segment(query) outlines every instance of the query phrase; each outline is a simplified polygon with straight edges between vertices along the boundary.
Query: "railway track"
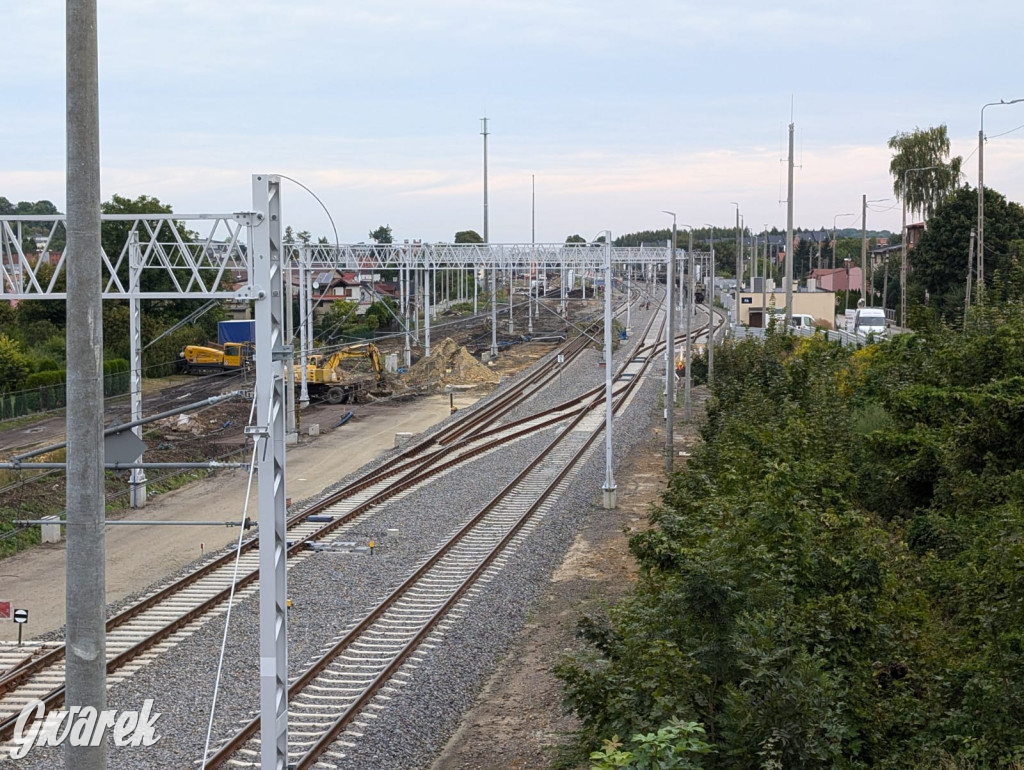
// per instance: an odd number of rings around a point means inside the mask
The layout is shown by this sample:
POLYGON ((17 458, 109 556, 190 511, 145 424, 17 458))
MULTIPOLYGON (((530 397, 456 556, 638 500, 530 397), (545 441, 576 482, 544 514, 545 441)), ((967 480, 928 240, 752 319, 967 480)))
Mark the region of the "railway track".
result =
MULTIPOLYGON (((587 340, 578 338, 548 356, 539 365, 479 407, 462 413, 461 418, 403 451, 289 520, 290 559, 301 559, 314 544, 331 546, 364 514, 388 500, 427 482, 433 476, 523 436, 581 421, 599 399, 596 387, 569 401, 526 418, 509 421, 508 414, 538 392, 560 372, 556 357, 560 352, 568 362, 582 350, 587 340)), ((192 575, 159 590, 108 621, 108 673, 111 683, 126 677, 161 653, 162 648, 180 641, 210 617, 227 608, 233 552, 210 562, 192 575)), ((55 648, 0 675, 0 717, 10 715, 0 723, 0 739, 9 738, 20 705, 39 697, 50 709, 59 706, 63 697, 63 648, 55 648)), ((255 537, 244 544, 242 579, 235 594, 238 601, 255 591, 257 558, 255 537)))
MULTIPOLYGON (((543 427, 545 420, 521 420, 503 429, 495 425, 545 386, 558 372, 557 354, 571 362, 587 345, 583 337, 565 343, 526 375, 518 379, 483 406, 463 413, 461 418, 423 440, 407 446, 403 452, 288 519, 289 559, 300 557, 314 543, 326 541, 375 506, 426 481, 433 475, 543 427)), ((213 560, 188 575, 156 591, 107 621, 107 670, 112 682, 129 675, 161 652, 161 646, 180 641, 224 605, 231 593, 235 555, 233 550, 213 560)), ((0 741, 10 738, 19 710, 30 701, 41 699, 47 709, 57 708, 63 702, 64 646, 58 646, 41 653, 0 675, 0 741)), ((242 544, 240 579, 235 583, 239 600, 254 591, 258 575, 258 538, 254 537, 242 544)))
MULTIPOLYGON (((331 649, 289 685, 289 766, 301 769, 345 760, 345 744, 350 746, 361 737, 358 728, 350 729, 361 713, 467 593, 540 521, 571 475, 583 463, 590 447, 604 430, 604 399, 598 387, 585 394, 584 401, 571 417, 565 414, 548 446, 390 595, 338 639, 331 649)), ((254 718, 206 760, 205 768, 260 766, 259 718, 254 718)), ((660 342, 641 344, 616 374, 614 411, 622 410, 662 346, 660 342)))

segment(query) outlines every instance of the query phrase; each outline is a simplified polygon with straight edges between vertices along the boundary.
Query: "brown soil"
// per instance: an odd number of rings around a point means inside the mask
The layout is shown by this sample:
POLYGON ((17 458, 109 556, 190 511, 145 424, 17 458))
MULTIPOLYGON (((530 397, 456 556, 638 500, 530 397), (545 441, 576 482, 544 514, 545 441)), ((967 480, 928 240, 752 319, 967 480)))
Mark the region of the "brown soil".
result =
MULTIPOLYGON (((147 462, 160 463, 201 462, 223 458, 244 444, 243 428, 247 421, 250 404, 241 400, 231 400, 198 411, 187 413, 159 421, 147 427, 143 440, 147 447, 145 458, 147 462)), ((4 494, 0 508, 11 517, 20 512, 32 512, 32 517, 63 511, 65 488, 63 473, 10 489, 4 494)), ((127 491, 130 471, 108 471, 106 489, 108 494, 127 491)), ((123 494, 108 503, 108 516, 117 517, 116 508, 127 505, 127 496, 123 494)), ((59 454, 40 456, 31 460, 48 461, 64 461, 62 450, 59 454)), ((158 487, 158 478, 168 471, 150 471, 151 486, 158 487)), ((25 480, 31 479, 38 472, 27 471, 18 475, 25 480)), ((54 434, 59 441, 60 434, 54 434)))
MULTIPOLYGON (((666 481, 664 470, 664 432, 659 429, 644 443, 634 449, 622 471, 617 473, 619 508, 606 512, 596 499, 594 512, 553 575, 548 589, 508 655, 503 659, 431 770, 539 770, 552 767, 560 748, 569 745, 578 726, 574 716, 563 711, 561 684, 550 671, 565 653, 580 646, 573 634, 580 615, 602 609, 620 598, 635 582, 636 565, 628 550, 629 535, 646 527, 651 506, 660 502, 666 481)), ((679 418, 674 429, 677 468, 681 468, 698 438, 696 423, 685 424, 679 418)), ((703 393, 695 392, 695 404, 703 404, 703 393)))
POLYGON ((500 380, 500 376, 474 358, 465 347, 460 345, 451 338, 446 338, 432 350, 430 357, 424 357, 411 366, 403 379, 407 385, 435 388, 447 385, 496 385, 500 380))

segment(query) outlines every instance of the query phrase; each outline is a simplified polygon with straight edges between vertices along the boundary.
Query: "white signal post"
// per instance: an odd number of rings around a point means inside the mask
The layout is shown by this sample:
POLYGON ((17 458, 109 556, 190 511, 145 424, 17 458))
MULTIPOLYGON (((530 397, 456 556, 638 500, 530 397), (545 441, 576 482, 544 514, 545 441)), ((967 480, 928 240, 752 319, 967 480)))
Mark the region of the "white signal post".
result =
POLYGON ((613 414, 612 409, 612 389, 613 384, 612 363, 612 313, 611 292, 612 270, 612 238, 610 230, 606 230, 605 259, 604 271, 605 281, 604 334, 605 362, 605 385, 606 417, 605 421, 606 473, 603 489, 603 505, 605 509, 613 509, 617 507, 617 493, 613 474, 612 433, 613 414))

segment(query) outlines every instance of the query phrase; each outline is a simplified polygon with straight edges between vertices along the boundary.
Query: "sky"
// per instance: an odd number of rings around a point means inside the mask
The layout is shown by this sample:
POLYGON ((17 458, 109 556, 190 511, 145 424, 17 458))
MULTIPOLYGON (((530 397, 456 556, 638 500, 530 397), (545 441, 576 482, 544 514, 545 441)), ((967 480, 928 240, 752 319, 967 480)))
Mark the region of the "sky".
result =
MULTIPOLYGON (((488 117, 488 235, 495 244, 531 242, 551 242, 667 227, 673 210, 680 225, 732 227, 737 203, 747 228, 785 227, 787 124, 795 123, 794 218, 797 227, 859 226, 862 194, 870 200, 867 227, 899 231, 902 211, 892 191, 887 140, 896 133, 946 124, 954 154, 964 157, 965 181, 976 187, 981 105, 1024 97, 1020 35, 1024 25, 1024 4, 1016 0, 910 0, 890 1, 760 0, 545 0, 98 0, 102 197, 151 195, 184 214, 250 210, 252 173, 281 174, 302 183, 282 182, 284 223, 346 244, 367 241, 370 230, 389 224, 396 240, 451 241, 458 230, 484 230, 482 117, 488 117)), ((13 201, 48 199, 65 211, 64 3, 53 0, 6 3, 0 65, 4 74, 5 112, 0 127, 0 195, 13 201)), ((985 109, 985 182, 1012 200, 1024 202, 1024 107, 1022 103, 985 109)))

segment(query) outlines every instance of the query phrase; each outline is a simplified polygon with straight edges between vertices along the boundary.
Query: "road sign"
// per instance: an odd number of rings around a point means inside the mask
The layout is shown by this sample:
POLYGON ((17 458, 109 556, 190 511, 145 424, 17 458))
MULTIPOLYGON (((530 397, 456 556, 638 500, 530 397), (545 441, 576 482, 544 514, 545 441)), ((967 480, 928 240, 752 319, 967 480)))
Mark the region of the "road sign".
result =
POLYGON ((13 614, 13 621, 16 623, 23 624, 28 622, 29 615, 28 610, 24 609, 14 609, 13 614))
POLYGON ((146 448, 145 443, 129 430, 105 436, 104 444, 104 457, 106 463, 133 463, 140 457, 146 448))
POLYGON ((563 364, 565 359, 565 358, 563 354, 558 354, 557 357, 557 363, 559 364, 563 364))
POLYGON ((11 603, 8 601, 0 601, 0 619, 11 619, 11 603))

